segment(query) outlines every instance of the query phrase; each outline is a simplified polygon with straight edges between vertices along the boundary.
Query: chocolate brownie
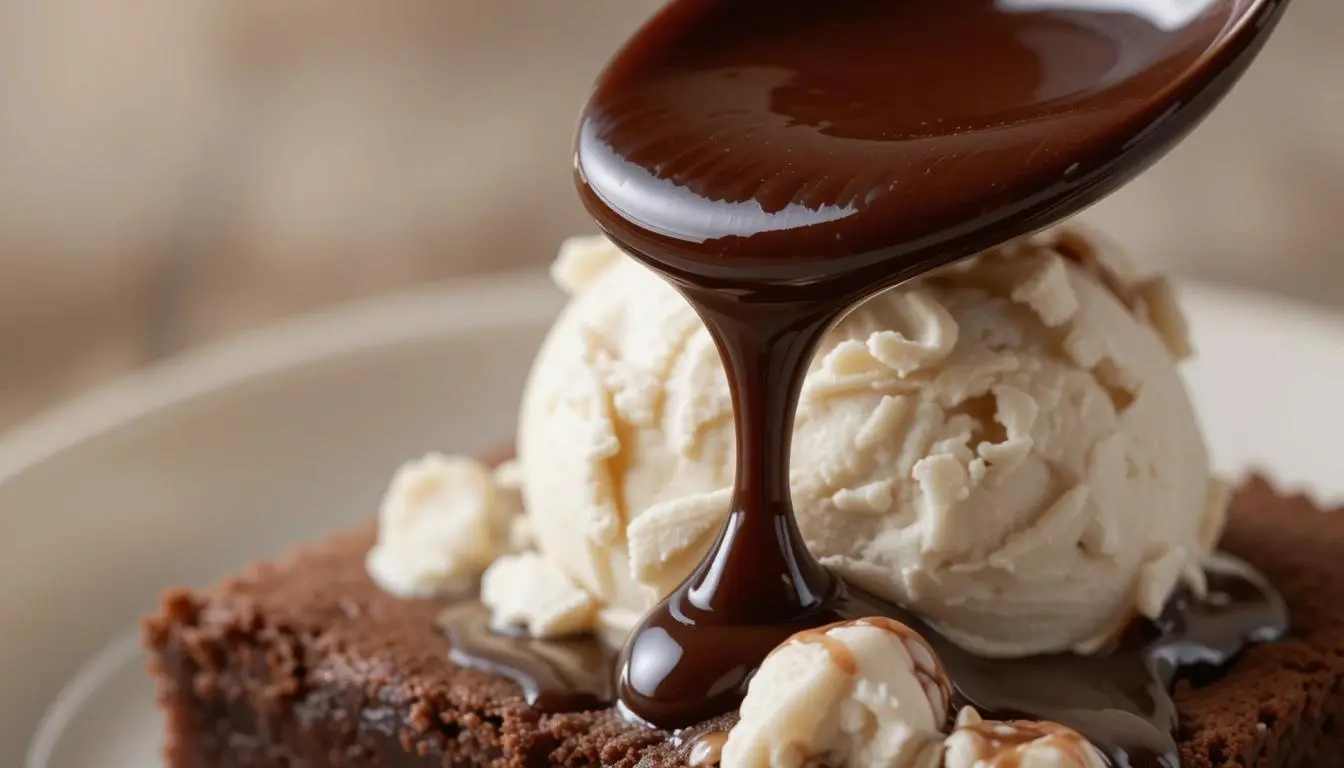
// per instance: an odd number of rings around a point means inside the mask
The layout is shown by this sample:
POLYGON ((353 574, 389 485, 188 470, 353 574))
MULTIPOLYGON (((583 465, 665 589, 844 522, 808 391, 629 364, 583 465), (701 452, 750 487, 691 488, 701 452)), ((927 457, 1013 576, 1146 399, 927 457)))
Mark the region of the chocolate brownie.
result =
MULTIPOLYGON (((626 724, 611 710, 544 716, 526 705, 514 683, 452 664, 434 620, 442 602, 401 600, 384 594, 365 576, 363 558, 375 538, 372 524, 296 551, 284 563, 256 565, 209 592, 172 592, 158 614, 146 621, 145 634, 167 719, 167 757, 171 768, 434 766, 680 765, 695 732, 730 725, 730 716, 705 724, 678 738, 626 724)), ((1235 496, 1223 547, 1258 567, 1286 597, 1292 616, 1292 634, 1282 641, 1250 648, 1216 680, 1182 680, 1174 693, 1181 717, 1181 759, 1186 768, 1225 766, 1344 766, 1344 545, 1344 517, 1333 519, 1304 497, 1282 497, 1262 479, 1251 479, 1235 496)))

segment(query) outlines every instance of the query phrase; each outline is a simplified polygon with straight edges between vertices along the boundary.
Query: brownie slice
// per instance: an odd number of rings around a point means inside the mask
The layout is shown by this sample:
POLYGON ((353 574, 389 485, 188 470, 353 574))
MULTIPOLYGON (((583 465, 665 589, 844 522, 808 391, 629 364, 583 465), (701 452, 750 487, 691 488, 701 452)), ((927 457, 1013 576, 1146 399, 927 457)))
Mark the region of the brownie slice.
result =
MULTIPOLYGON (((401 600, 384 594, 364 575, 363 558, 375 538, 372 524, 298 550, 282 563, 256 565, 207 593, 175 592, 166 597, 160 613, 145 622, 145 636, 167 721, 167 757, 171 768, 514 766, 655 766, 684 764, 686 744, 696 731, 730 726, 732 715, 698 727, 680 737, 627 725, 611 710, 543 716, 526 705, 514 683, 448 663, 446 643, 433 624, 442 602, 401 600)), ((1289 602, 1293 626, 1287 640, 1248 649, 1223 676, 1208 684, 1179 683, 1175 695, 1182 721, 1181 756, 1185 768, 1232 766, 1344 767, 1344 517, 1331 518, 1305 498, 1279 496, 1263 479, 1251 479, 1235 496, 1223 547, 1257 566, 1289 602)))

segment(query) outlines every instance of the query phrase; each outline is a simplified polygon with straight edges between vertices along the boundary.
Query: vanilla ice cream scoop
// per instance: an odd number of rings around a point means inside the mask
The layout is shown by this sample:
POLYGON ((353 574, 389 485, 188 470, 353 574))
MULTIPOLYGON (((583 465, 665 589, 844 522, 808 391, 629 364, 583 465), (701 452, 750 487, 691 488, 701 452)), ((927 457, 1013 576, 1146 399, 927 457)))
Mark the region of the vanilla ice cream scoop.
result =
MULTIPOLYGON (((1175 364, 1188 350, 1181 317, 1163 280, 1138 282, 1113 251, 1074 231, 1054 230, 881 293, 850 313, 822 342, 804 383, 793 439, 791 482, 799 524, 810 550, 851 581, 916 611, 962 647, 982 655, 1009 656, 1100 647, 1134 614, 1155 615, 1181 579, 1202 590, 1201 565, 1223 526, 1223 495, 1211 480, 1204 443, 1175 364)), ((693 311, 672 288, 599 237, 567 242, 552 272, 573 298, 539 352, 524 398, 518 440, 525 508, 540 554, 595 598, 603 626, 618 634, 687 576, 709 547, 728 512, 734 468, 732 405, 718 352, 693 311)))

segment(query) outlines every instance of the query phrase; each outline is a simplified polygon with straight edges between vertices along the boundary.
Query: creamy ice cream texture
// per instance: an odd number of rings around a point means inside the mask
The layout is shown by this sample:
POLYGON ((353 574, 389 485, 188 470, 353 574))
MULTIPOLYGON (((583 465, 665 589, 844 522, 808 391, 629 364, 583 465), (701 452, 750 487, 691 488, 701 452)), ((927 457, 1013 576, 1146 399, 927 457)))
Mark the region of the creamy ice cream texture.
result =
POLYGON ((943 768, 1108 768, 1109 764, 1088 741, 1077 732, 1056 723, 1044 722, 1010 721, 1005 722, 983 721, 973 709, 965 708, 958 714, 957 726, 944 742, 943 768))
POLYGON ((366 570, 382 590, 405 598, 430 597, 465 587, 515 539, 515 546, 526 546, 529 541, 516 541, 521 534, 512 531, 520 517, 521 502, 518 491, 519 474, 517 464, 511 461, 493 469, 472 458, 432 453, 402 466, 393 478, 380 507, 378 541, 366 556, 366 570))
POLYGON ((891 620, 871 618, 800 633, 775 649, 753 678, 736 726, 730 732, 722 754, 723 768, 800 768, 816 764, 905 768, 938 766, 951 697, 951 686, 934 652, 924 640, 907 627, 891 620))
MULTIPOLYGON (((1202 590, 1202 563, 1221 532, 1224 504, 1175 363, 1189 351, 1183 322, 1164 280, 1140 281, 1112 248, 1072 230, 1053 230, 884 292, 850 313, 824 340, 806 376, 794 433, 791 480, 799 524, 810 549, 849 580, 918 612, 955 642, 980 655, 1011 656, 1069 649, 1088 652, 1103 644, 1135 614, 1155 616, 1178 583, 1202 590)), ((522 495, 537 557, 485 573, 485 597, 491 605, 491 581, 526 582, 525 567, 549 568, 592 599, 582 616, 617 636, 689 574, 729 513, 735 449, 731 402, 718 352, 695 314, 672 288, 600 237, 566 242, 552 272, 572 298, 537 357, 525 395, 518 434, 522 495)), ((532 627, 531 608, 512 598, 507 620, 532 627)), ((568 632, 590 629, 581 619, 554 623, 568 632)))
POLYGON ((1105 768, 1106 762, 1085 738, 1071 729, 1052 722, 984 721, 972 707, 961 708, 954 723, 950 721, 951 685, 938 657, 924 639, 905 625, 883 618, 866 618, 799 633, 782 644, 767 658, 751 681, 736 724, 729 733, 721 755, 721 768, 800 768, 817 765, 868 768, 1105 768))

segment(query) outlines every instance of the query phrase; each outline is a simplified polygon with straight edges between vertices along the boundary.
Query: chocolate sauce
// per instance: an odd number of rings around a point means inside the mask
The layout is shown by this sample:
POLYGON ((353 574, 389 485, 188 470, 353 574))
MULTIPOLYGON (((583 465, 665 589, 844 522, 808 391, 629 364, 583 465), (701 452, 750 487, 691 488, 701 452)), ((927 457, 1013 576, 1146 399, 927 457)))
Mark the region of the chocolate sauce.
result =
POLYGON ((450 659, 457 665, 495 673, 514 681, 522 688, 528 704, 543 711, 553 712, 574 711, 607 707, 613 703, 616 653, 590 636, 546 640, 534 639, 521 632, 493 626, 489 609, 475 600, 454 604, 444 610, 437 621, 451 644, 450 659))
MULTIPOLYGON (((751 675, 770 650, 795 632, 846 618, 885 614, 920 628, 939 652, 962 697, 993 717, 1048 719, 1070 725, 1104 747, 1119 765, 1173 765, 1175 713, 1167 691, 1176 668, 1191 661, 1222 664, 1247 641, 1277 636, 1284 614, 1273 592, 1251 574, 1212 572, 1223 602, 1179 600, 1166 622, 1103 657, 1054 656, 1004 662, 973 657, 938 637, 907 613, 841 582, 808 554, 795 523, 788 479, 794 412, 804 373, 817 342, 845 311, 877 291, 1057 221, 1120 186, 1184 136, 1226 92, 1250 62, 1287 0, 1131 0, 1126 11, 1100 12, 1074 0, 673 0, 626 45, 601 76, 578 126, 576 173, 584 204, 616 244, 669 279, 695 307, 718 346, 728 373, 736 418, 737 464, 731 515, 710 552, 688 580, 644 619, 621 654, 617 695, 627 714, 664 728, 689 725, 737 706, 751 675)), ((537 685, 535 669, 516 676, 537 685)))
POLYGON ((641 30, 603 73, 580 121, 576 160, 581 194, 597 221, 624 248, 683 286, 732 289, 756 300, 786 301, 805 287, 809 302, 840 304, 1053 222, 1099 198, 1143 169, 1191 129, 1243 72, 1285 5, 1284 0, 1129 0, 1134 13, 1089 11, 1077 0, 838 0, 675 0, 641 30))

